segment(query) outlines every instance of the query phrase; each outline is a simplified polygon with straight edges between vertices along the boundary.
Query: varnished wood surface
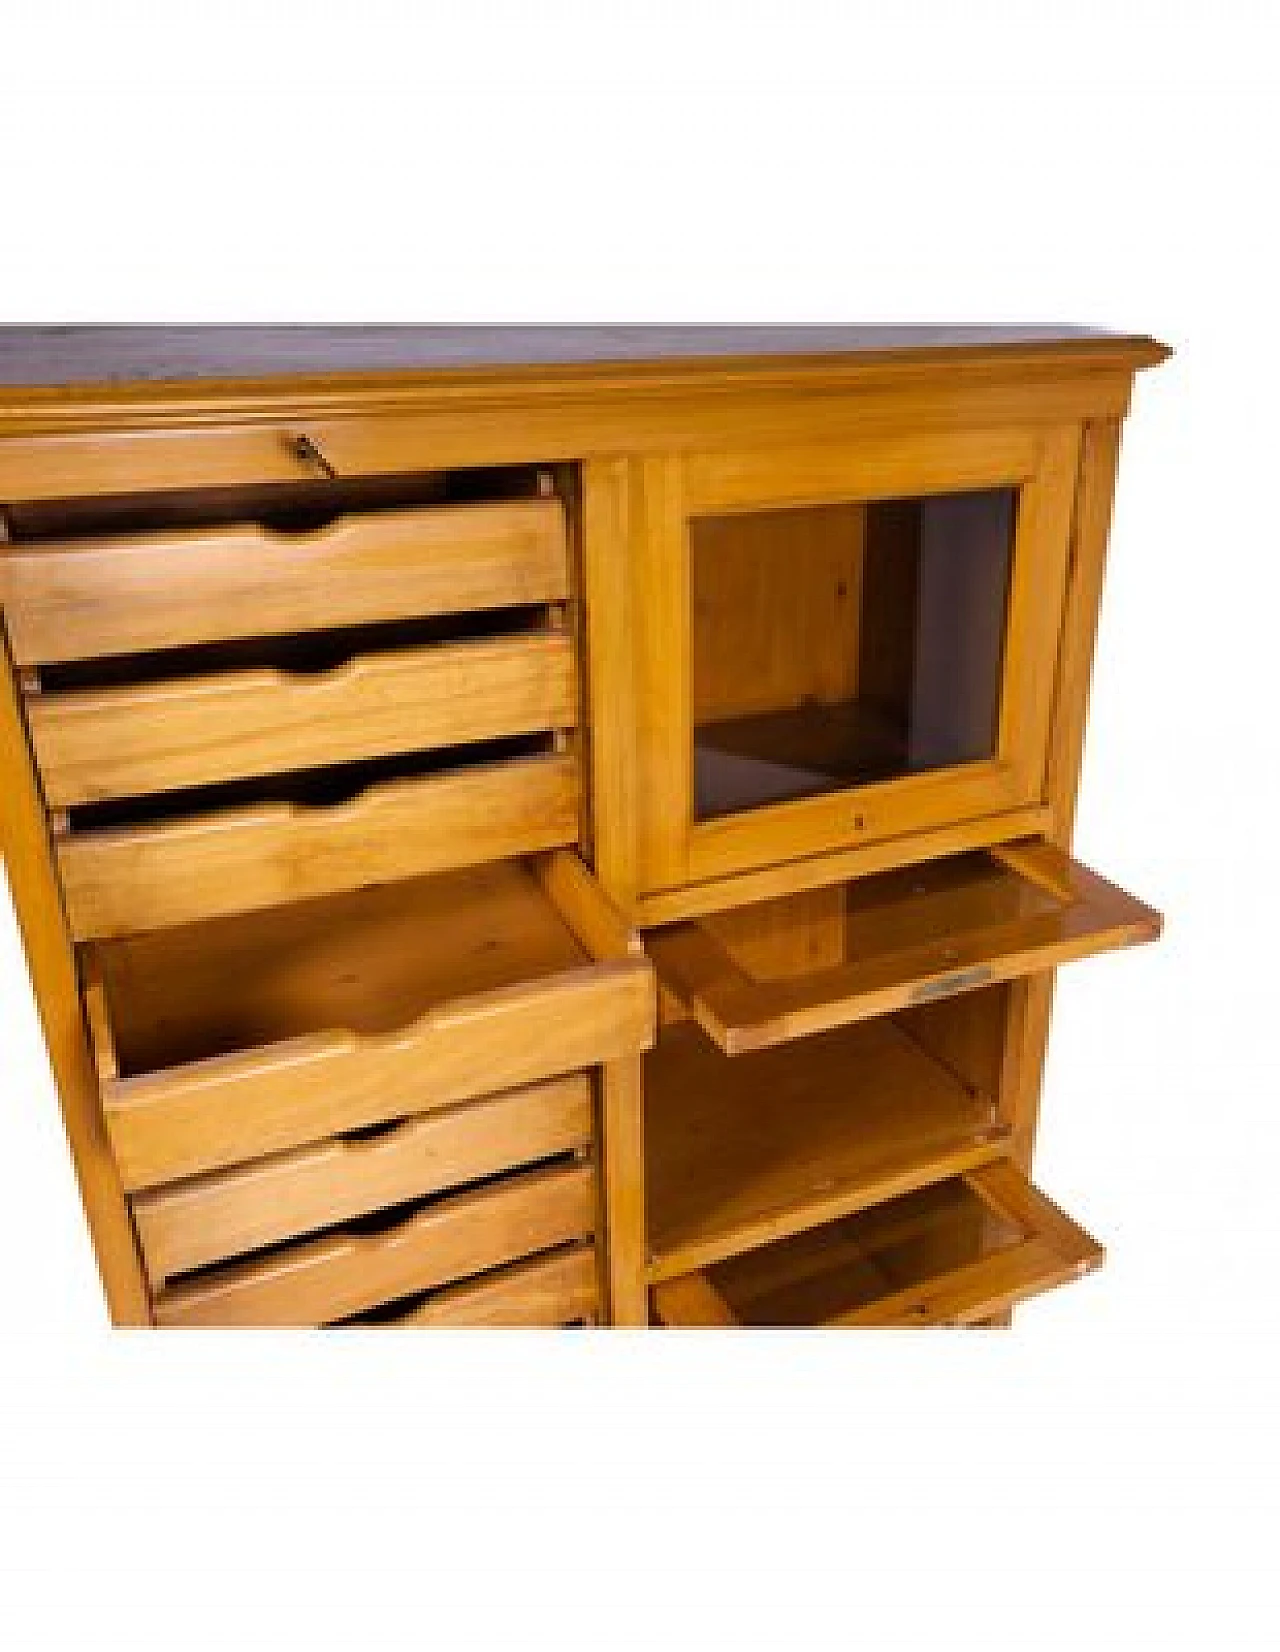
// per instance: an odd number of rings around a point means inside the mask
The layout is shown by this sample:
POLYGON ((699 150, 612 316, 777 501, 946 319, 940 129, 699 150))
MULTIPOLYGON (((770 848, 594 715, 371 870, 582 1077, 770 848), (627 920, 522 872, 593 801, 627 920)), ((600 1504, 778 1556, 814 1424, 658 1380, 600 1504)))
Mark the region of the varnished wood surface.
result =
POLYGON ((881 1021, 733 1061, 724 1057, 691 1025, 667 1028, 644 1064, 648 1223, 652 1279, 667 1278, 823 1222, 997 1156, 1001 1137, 991 1099, 973 1095, 888 1021, 881 1021))
POLYGON ((599 1310, 594 1249, 587 1245, 577 1245, 488 1273, 481 1278, 434 1292, 402 1313, 383 1316, 379 1322, 394 1327, 468 1329, 551 1329, 575 1323, 594 1323, 599 1310))
POLYGON ((653 1294, 662 1323, 675 1327, 710 1328, 732 1326, 900 1328, 967 1325, 986 1321, 1020 1301, 1097 1268, 1104 1256, 1096 1242, 1030 1185, 1007 1160, 999 1160, 959 1178, 658 1287, 653 1294))
POLYGON ((564 515, 557 501, 539 499, 351 515, 309 532, 286 534, 253 523, 10 547, 0 553, 0 595, 16 661, 24 665, 162 650, 239 638, 287 635, 326 628, 559 601, 569 595, 564 515))
POLYGON ((578 832, 579 778, 574 759, 550 754, 375 785, 346 803, 314 807, 285 802, 226 809, 165 822, 68 833, 58 841, 58 858, 72 928, 80 939, 117 937, 413 877, 462 865, 552 849, 574 842, 578 832))
POLYGON ((653 1038, 654 992, 649 964, 638 955, 593 962, 527 866, 500 862, 473 872, 372 890, 243 919, 216 921, 99 948, 121 1076, 103 1080, 108 1126, 123 1177, 133 1191, 639 1053, 653 1038))
POLYGON ((270 1326, 319 1326, 590 1235, 595 1221, 593 1167, 575 1163, 527 1172, 431 1204, 382 1231, 342 1230, 183 1282, 160 1296, 155 1307, 158 1324, 171 1327, 270 1326))
POLYGON ((61 388, 154 382, 387 374, 412 375, 450 371, 792 356, 861 355, 1042 346, 1058 349, 1125 342, 1148 349, 1149 341, 1107 331, 1071 326, 857 325, 835 326, 619 326, 81 326, 0 328, 0 388, 61 388))
POLYGON ((367 1137, 340 1138, 224 1172, 191 1179, 135 1197, 132 1206, 152 1282, 158 1289, 168 1277, 211 1265, 352 1219, 572 1151, 589 1149, 592 1141, 592 1094, 588 1077, 579 1074, 404 1121, 367 1137))
POLYGON ((271 668, 168 678, 156 682, 31 695, 25 706, 47 801, 54 807, 69 807, 415 752, 568 729, 577 721, 574 647, 570 637, 550 630, 443 645, 360 654, 321 673, 296 674, 271 668))
MULTIPOLYGON (((732 1056, 1020 977, 1109 950, 1153 940, 1160 934, 1160 915, 1048 846, 1021 846, 936 863, 847 885, 843 958, 834 964, 772 980, 743 966, 704 922, 690 922, 652 933, 647 944, 665 988, 683 1002, 724 1052, 732 1056)), ((780 902, 779 921, 785 923, 787 902, 780 902)))
MULTIPOLYGON (((123 1194, 121 1176, 108 1141, 81 1000, 71 938, 64 911, 43 806, 27 740, 13 669, 5 639, 0 635, 0 851, 15 904, 73 1161, 111 1316, 117 1324, 142 1325, 150 1323, 150 1307, 136 1232, 123 1194)), ((26 1101, 6 1082, 7 1105, 26 1101)))
MULTIPOLYGON (((595 842, 608 891, 629 916, 678 918, 817 887, 796 943, 745 913, 738 928, 752 952, 800 955, 831 928, 824 915, 832 879, 1014 834, 1047 826, 1063 841, 1076 777, 1084 697, 1115 443, 1134 372, 1166 354, 1149 340, 1063 330, 620 329, 143 329, 71 329, 45 341, 44 376, 6 376, 35 340, 32 330, 0 330, 0 497, 18 501, 317 480, 316 452, 343 479, 509 463, 583 464, 588 595, 610 604, 606 623, 587 613, 595 842), (711 831, 693 854, 672 845, 663 877, 646 872, 635 815, 671 788, 637 761, 627 729, 670 735, 674 720, 636 687, 631 656, 646 623, 647 590, 626 575, 646 533, 682 534, 698 487, 726 510, 756 509, 755 482, 771 465, 783 499, 840 496, 848 452, 870 444, 922 454, 960 434, 988 456, 1011 429, 1055 459, 1029 520, 1075 520, 1066 622, 1041 589, 1011 654, 1018 671, 1045 666, 1035 695, 1006 696, 1009 740, 1030 789, 972 775, 927 832, 919 795, 904 792, 902 819, 777 816, 757 854, 735 825, 711 831), (1051 732, 1047 695, 1062 646, 1051 732)), ((623 1324, 645 1320, 645 1113, 637 1053, 652 1026, 652 989, 624 924, 562 866, 536 880, 561 917, 577 961, 529 979, 506 953, 490 987, 462 985, 486 966, 425 925, 418 929, 441 972, 441 993, 353 991, 355 1022, 324 1020, 287 966, 267 997, 298 1032, 256 1039, 208 1000, 227 1037, 222 1050, 134 1071, 137 1046, 88 976, 101 1073, 131 1187, 418 1114, 424 1119, 493 1090, 601 1062, 602 1181, 590 1201, 610 1240, 597 1305, 623 1324), (124 1075, 117 1070, 112 1033, 121 1034, 124 1075)), ((975 1041, 951 1018, 919 1029, 936 1062, 899 1027, 905 1048, 976 1105, 960 1078, 976 1072, 984 1109, 998 1090, 997 1130, 1017 1130, 1019 1160, 1029 1156, 1051 976, 1014 983, 975 1041), (988 1046, 991 1029, 1007 1028, 1002 1058, 988 1046)), ((761 1201, 742 1218, 733 1246, 757 1244, 902 1185, 852 1168, 835 1142, 836 1187, 801 1190, 803 1149, 791 1118, 781 1126, 782 1170, 759 1161, 761 1201)), ((901 1305, 903 1323, 960 1322, 1000 1310, 1061 1255, 1042 1233, 1017 1261, 901 1305)), ((470 1311, 551 1316, 586 1292, 582 1251, 575 1269, 524 1289, 494 1273, 470 1311)), ((335 1275, 364 1305, 379 1271, 401 1291, 403 1246, 358 1234, 335 1275)), ((274 1265, 251 1281, 249 1317, 320 1313, 274 1265)), ((409 1288, 432 1293, 404 1315, 444 1324, 463 1298, 430 1271, 409 1288)), ((55 649, 85 615, 40 620, 55 649)), ((902 1147, 912 1186, 929 1155, 902 1147)), ((94 1236, 110 1250, 110 1218, 97 1213, 94 1236)), ((671 679, 684 699, 691 685, 677 663, 671 679)), ((930 1158, 929 1176, 965 1167, 930 1158)), ((724 1230, 712 1234, 710 1256, 724 1255, 724 1230)))

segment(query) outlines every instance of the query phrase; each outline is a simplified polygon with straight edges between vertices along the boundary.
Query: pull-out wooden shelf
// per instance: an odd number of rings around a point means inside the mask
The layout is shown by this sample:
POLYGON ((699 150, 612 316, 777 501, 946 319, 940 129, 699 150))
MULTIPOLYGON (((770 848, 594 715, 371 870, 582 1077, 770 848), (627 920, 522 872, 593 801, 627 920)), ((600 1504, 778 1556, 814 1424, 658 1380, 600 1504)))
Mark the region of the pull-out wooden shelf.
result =
POLYGON ((1087 1273, 1101 1264, 1102 1249, 1081 1229, 1030 1185, 1009 1162, 1000 1161, 785 1241, 658 1285, 652 1295, 659 1321, 671 1327, 895 1327, 968 1325, 987 1319, 1032 1296, 1087 1273))
POLYGON ((830 905, 826 923, 814 929, 812 892, 711 918, 681 923, 649 934, 646 945, 665 988, 688 1009, 711 1039, 728 1055, 742 1054, 1047 969, 1076 959, 1154 939, 1161 929, 1159 915, 1048 845, 1036 843, 964 854, 839 885, 825 892, 830 905), (794 908, 797 931, 803 925, 813 961, 780 974, 753 966, 749 942, 742 942, 744 918, 754 936, 767 929, 774 941, 786 933, 794 908))
POLYGON ((107 1128, 127 1191, 139 1191, 639 1053, 651 1040, 654 1014, 652 973, 639 948, 575 856, 563 854, 473 868, 98 945, 89 952, 90 995, 107 1128))
POLYGON ((592 1246, 578 1243, 547 1252, 531 1260, 496 1269, 464 1283, 425 1293, 418 1297, 346 1322, 352 1325, 371 1324, 400 1328, 503 1329, 543 1329, 595 1322, 599 1306, 596 1253, 592 1246))
POLYGON ((588 1163, 566 1163, 540 1168, 362 1224, 348 1224, 306 1242, 272 1251, 240 1264, 192 1276, 156 1298, 157 1323, 172 1328, 318 1326, 472 1276, 590 1235, 595 1223, 597 1198, 594 1169, 588 1163))

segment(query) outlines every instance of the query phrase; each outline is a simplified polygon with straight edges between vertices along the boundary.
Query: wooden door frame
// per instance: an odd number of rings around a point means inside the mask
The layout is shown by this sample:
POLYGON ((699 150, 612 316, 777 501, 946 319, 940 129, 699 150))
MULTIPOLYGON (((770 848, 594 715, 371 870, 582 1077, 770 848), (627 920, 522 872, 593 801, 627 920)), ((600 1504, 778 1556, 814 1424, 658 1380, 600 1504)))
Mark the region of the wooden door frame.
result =
POLYGON ((636 741, 634 796, 638 817, 632 853, 635 894, 650 895, 855 845, 873 844, 1029 806, 1041 800, 1080 446, 1079 426, 1075 424, 870 438, 864 441, 658 454, 636 459, 627 532, 632 571, 627 640, 634 675, 630 709, 636 741), (701 822, 694 820, 691 583, 691 522, 699 517, 1016 485, 1020 493, 997 750, 990 760, 701 822))

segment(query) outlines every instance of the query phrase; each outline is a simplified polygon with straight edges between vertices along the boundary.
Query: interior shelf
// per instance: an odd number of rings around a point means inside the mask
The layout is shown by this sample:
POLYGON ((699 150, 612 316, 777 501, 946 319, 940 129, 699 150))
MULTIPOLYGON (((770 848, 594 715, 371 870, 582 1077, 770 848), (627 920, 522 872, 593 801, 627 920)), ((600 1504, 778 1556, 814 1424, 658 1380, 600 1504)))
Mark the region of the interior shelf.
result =
POLYGON ((885 1020, 818 1036, 794 1045, 728 1061, 691 1022, 667 1027, 645 1063, 647 1192, 651 1282, 669 1279, 983 1163, 997 1156, 1007 1135, 988 1096, 974 1092, 895 1023, 885 1020))
POLYGON ((911 770, 905 733, 887 712, 856 700, 833 704, 812 703, 776 711, 736 717, 697 726, 695 744, 695 813, 700 820, 821 794, 836 788, 869 784, 911 770))

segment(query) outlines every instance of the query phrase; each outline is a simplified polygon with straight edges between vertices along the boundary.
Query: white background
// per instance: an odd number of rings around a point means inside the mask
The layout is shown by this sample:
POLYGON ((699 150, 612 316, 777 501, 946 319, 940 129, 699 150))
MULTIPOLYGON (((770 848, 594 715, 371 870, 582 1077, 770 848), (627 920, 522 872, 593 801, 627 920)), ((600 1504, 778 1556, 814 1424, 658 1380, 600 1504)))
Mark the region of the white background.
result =
POLYGON ((108 1335, 11 911, 0 901, 0 1643, 12 1646, 258 1646, 1262 1647, 1276 1645, 1277 1374, 1276 736, 1276 48, 1265 5, 640 5, 411 7, 58 5, 0 9, 0 320, 646 321, 1075 320, 1158 334, 1179 354, 1140 383, 1123 466, 1078 840, 1080 856, 1168 912, 1163 945, 1080 967, 1063 978, 1050 1058, 1038 1179, 1112 1247, 1105 1273, 1024 1310, 1012 1337, 155 1338, 108 1335))

